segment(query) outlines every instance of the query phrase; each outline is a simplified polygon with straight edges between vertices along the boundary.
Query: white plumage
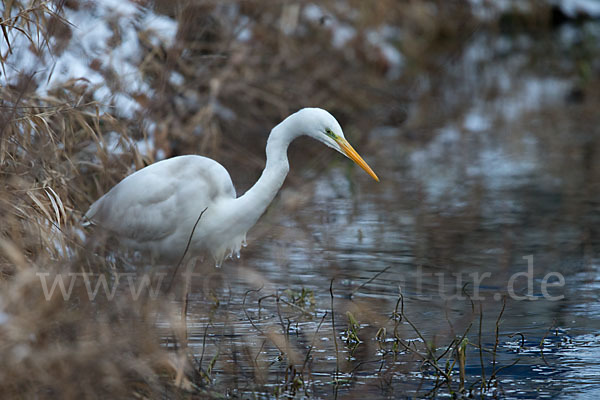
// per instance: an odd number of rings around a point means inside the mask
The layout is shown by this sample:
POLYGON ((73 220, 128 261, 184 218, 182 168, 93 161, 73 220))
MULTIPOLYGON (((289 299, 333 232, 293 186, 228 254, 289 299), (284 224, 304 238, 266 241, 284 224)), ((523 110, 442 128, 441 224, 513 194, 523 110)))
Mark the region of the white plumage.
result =
POLYGON ((264 212, 283 183, 289 169, 287 150, 289 143, 299 135, 308 135, 324 143, 352 159, 377 180, 377 176, 347 142, 339 124, 327 111, 316 108, 305 108, 288 117, 271 131, 266 147, 267 159, 266 166, 258 182, 242 196, 238 198, 230 177, 225 168, 214 160, 205 157, 193 155, 181 156, 161 161, 146 167, 125 178, 90 206, 84 217, 86 221, 97 225, 117 237, 124 246, 150 257, 153 261, 163 263, 175 263, 184 256, 192 257, 207 253, 211 254, 219 266, 225 257, 237 253, 245 242, 246 234, 264 212), (189 250, 185 252, 189 241, 189 250))

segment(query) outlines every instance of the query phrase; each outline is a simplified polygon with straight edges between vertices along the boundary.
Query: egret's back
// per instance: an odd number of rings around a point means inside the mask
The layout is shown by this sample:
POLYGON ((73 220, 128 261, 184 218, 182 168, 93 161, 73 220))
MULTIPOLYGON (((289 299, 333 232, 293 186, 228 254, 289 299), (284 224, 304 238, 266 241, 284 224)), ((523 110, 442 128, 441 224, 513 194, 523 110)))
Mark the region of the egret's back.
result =
POLYGON ((85 216, 87 220, 117 236, 127 247, 142 251, 149 251, 153 258, 168 262, 174 262, 180 258, 184 251, 195 222, 202 211, 221 198, 236 198, 236 193, 230 177, 225 168, 215 161, 205 157, 189 155, 176 157, 158 162, 140 170, 122 180, 107 193, 91 205, 85 216))

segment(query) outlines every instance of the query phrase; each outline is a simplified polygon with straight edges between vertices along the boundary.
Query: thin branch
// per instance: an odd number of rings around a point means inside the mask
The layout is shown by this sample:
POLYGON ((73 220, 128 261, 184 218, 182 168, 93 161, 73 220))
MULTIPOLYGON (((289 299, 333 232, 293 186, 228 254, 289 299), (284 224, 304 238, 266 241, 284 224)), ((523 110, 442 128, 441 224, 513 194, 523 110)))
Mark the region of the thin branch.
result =
POLYGON ((167 292, 169 292, 176 277, 177 272, 185 257, 186 256, 190 246, 191 242, 193 236, 197 226, 201 218, 207 209, 209 207, 206 207, 200 214, 195 223, 192 230, 187 242, 186 247, 179 261, 176 266, 174 273, 173 272, 173 277, 167 289, 167 292))

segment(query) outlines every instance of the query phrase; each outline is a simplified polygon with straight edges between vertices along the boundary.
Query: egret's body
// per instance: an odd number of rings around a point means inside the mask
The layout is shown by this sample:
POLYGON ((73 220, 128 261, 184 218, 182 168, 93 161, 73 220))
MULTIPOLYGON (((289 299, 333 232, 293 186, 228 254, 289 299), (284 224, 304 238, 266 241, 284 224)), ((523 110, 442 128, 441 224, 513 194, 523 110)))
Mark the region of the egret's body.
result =
POLYGON ((87 220, 98 225, 119 238, 125 246, 150 256, 156 262, 175 263, 184 255, 192 257, 207 253, 211 254, 219 266, 225 256, 237 253, 245 242, 246 234, 264 212, 282 185, 289 170, 287 149, 291 141, 302 135, 308 135, 341 152, 356 162, 372 176, 378 180, 375 174, 345 140, 340 126, 333 116, 321 109, 308 108, 291 115, 271 131, 266 148, 267 162, 261 177, 243 196, 237 197, 231 178, 225 168, 214 160, 205 157, 192 155, 176 157, 158 162, 142 169, 125 178, 92 205, 85 215, 87 220))

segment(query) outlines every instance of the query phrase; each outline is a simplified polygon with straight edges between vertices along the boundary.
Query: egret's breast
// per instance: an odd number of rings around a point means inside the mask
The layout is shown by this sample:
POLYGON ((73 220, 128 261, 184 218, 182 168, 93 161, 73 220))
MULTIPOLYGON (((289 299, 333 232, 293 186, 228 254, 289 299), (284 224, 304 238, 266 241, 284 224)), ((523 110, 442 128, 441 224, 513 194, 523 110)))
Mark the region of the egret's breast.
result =
POLYGON ((252 219, 245 213, 240 213, 236 206, 237 206, 235 199, 222 199, 215 202, 211 208, 210 206, 199 222, 197 229, 197 234, 194 235, 194 242, 202 242, 207 251, 212 254, 217 266, 220 266, 224 259, 234 257, 239 258, 241 248, 246 246, 246 236, 248 231, 254 223, 252 219))

